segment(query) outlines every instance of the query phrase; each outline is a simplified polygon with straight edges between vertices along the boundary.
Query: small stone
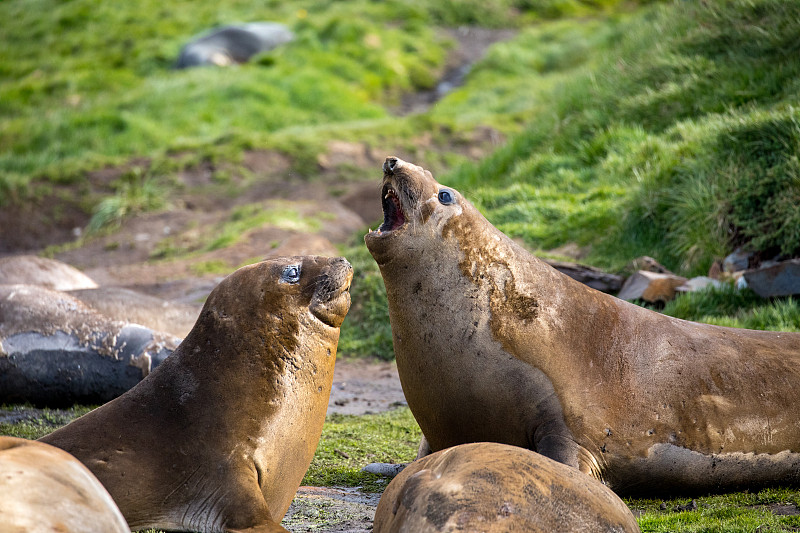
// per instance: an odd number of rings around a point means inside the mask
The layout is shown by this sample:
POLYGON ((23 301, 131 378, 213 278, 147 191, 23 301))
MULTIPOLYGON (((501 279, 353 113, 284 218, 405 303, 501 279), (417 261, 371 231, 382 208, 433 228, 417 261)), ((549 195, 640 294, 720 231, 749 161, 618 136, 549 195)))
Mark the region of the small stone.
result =
POLYGON ((729 255, 723 260, 722 265, 723 271, 730 273, 745 270, 749 267, 750 261, 754 254, 750 252, 744 252, 741 248, 737 248, 734 252, 729 255))
POLYGON ((680 286, 676 288, 676 292, 693 292, 703 290, 711 286, 718 288, 722 286, 721 282, 710 277, 704 276, 701 276, 690 279, 680 286))
POLYGON ((675 295, 675 289, 685 283, 688 279, 671 274, 658 273, 640 270, 627 279, 618 295, 619 298, 625 300, 635 300, 640 299, 650 303, 665 302, 672 300, 675 295))

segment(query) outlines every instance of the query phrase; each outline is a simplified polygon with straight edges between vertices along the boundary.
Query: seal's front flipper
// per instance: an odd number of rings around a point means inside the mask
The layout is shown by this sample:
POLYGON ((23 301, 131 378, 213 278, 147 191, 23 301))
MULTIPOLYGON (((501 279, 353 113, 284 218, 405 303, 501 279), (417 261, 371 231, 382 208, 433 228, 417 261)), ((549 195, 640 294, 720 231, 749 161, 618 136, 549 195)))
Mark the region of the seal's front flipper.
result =
POLYGON ((578 469, 583 473, 603 482, 600 465, 595 457, 586 449, 570 438, 555 434, 551 434, 538 439, 534 451, 556 461, 578 469))
POLYGON ((280 525, 273 522, 268 522, 263 524, 244 529, 225 529, 225 533, 291 533, 280 525))
POLYGON ((423 433, 420 442, 416 458, 417 460, 431 454, 433 450, 431 449, 427 439, 423 433))

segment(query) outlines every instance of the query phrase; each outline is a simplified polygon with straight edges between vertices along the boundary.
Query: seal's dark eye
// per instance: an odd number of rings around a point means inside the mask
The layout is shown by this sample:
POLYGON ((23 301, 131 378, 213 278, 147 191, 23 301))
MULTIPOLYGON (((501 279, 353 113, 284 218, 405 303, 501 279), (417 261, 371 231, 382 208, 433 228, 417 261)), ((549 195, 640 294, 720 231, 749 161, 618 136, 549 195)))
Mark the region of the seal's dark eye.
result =
POLYGON ((297 283, 300 278, 300 265, 289 265, 284 268, 281 275, 281 280, 285 282, 292 283, 297 283))
POLYGON ((439 202, 445 205, 449 205, 454 203, 455 199, 453 194, 450 190, 446 189, 440 189, 438 193, 438 198, 439 202))

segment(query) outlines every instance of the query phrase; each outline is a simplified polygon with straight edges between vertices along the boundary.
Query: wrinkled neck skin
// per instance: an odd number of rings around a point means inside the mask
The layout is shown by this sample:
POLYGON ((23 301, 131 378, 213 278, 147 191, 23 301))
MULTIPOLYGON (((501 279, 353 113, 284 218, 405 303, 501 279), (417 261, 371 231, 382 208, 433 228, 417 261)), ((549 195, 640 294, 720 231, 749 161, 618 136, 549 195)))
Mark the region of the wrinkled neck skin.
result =
POLYGON ((475 208, 463 199, 456 208, 445 209, 435 206, 436 197, 426 199, 430 215, 425 223, 411 223, 400 232, 369 246, 381 270, 387 292, 397 364, 406 397, 433 451, 466 442, 493 441, 534 449, 562 462, 577 467, 582 463, 596 471, 594 460, 573 444, 573 436, 564 421, 564 413, 551 381, 537 360, 545 360, 546 347, 526 341, 526 358, 513 353, 518 336, 523 335, 516 323, 520 317, 524 324, 547 329, 539 298, 540 284, 560 284, 562 280, 548 267, 531 256, 535 272, 520 272, 515 258, 527 252, 487 222, 475 208), (508 312, 518 317, 506 321, 502 317, 508 312), (509 435, 508 427, 517 428, 509 435))
POLYGON ((782 334, 717 327, 670 318, 591 289, 548 267, 495 228, 463 197, 457 207, 436 205, 433 187, 427 187, 407 226, 386 235, 370 233, 365 240, 379 267, 386 287, 398 369, 406 398, 433 451, 466 442, 493 441, 526 447, 592 475, 621 493, 695 492, 736 489, 780 483, 800 485, 800 418, 794 414, 800 401, 800 334, 782 334), (768 386, 780 376, 780 385, 768 386))

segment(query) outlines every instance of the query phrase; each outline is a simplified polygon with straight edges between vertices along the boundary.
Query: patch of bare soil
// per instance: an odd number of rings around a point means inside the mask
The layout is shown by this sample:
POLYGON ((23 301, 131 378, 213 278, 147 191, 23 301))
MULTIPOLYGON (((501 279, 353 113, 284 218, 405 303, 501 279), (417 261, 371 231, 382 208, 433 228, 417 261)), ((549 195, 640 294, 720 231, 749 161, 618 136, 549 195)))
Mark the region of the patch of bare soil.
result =
POLYGON ((372 531, 373 518, 380 496, 379 494, 365 494, 355 489, 340 487, 308 487, 304 486, 299 488, 296 496, 283 520, 281 525, 293 533, 318 532, 343 533, 368 533, 372 531))

